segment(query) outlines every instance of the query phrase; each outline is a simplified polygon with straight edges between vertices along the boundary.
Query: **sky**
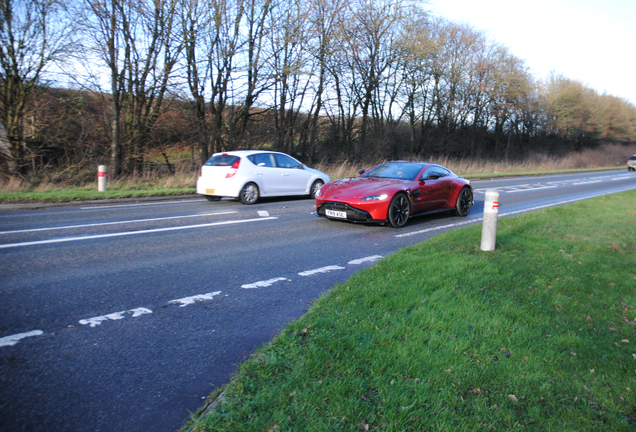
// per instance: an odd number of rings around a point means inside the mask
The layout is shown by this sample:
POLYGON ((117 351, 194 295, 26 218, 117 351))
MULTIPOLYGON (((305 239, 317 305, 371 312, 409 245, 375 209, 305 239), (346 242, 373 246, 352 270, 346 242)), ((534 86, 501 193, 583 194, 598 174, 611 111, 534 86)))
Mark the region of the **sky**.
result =
POLYGON ((498 43, 507 46, 512 54, 524 61, 536 79, 544 79, 552 72, 580 82, 602 94, 613 95, 624 99, 636 106, 636 0, 429 0, 428 4, 432 14, 459 23, 465 23, 482 32, 498 43))

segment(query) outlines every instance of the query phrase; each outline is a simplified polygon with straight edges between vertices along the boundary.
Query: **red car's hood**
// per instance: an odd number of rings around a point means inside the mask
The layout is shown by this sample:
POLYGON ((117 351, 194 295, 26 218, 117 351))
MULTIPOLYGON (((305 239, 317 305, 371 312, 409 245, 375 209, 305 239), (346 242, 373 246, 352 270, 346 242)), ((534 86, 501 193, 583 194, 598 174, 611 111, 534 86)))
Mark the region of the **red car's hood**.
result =
POLYGON ((359 177, 336 180, 331 182, 324 186, 321 191, 322 199, 327 200, 339 200, 360 199, 366 196, 382 193, 386 193, 390 194, 397 189, 402 189, 407 181, 398 179, 394 179, 374 177, 359 177))

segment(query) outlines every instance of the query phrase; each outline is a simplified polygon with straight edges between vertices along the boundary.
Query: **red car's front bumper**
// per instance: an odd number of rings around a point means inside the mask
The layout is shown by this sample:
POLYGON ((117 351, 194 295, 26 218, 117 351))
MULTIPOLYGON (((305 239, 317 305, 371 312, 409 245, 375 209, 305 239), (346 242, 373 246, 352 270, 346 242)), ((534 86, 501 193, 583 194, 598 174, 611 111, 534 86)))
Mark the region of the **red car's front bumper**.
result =
POLYGON ((371 223, 386 222, 388 207, 390 200, 381 202, 375 201, 369 203, 365 203, 358 206, 353 206, 349 204, 340 202, 330 201, 317 202, 316 209, 317 215, 337 220, 345 220, 357 223, 371 223), (328 210, 339 215, 339 216, 330 215, 326 214, 328 210), (347 216, 342 218, 343 213, 347 216))

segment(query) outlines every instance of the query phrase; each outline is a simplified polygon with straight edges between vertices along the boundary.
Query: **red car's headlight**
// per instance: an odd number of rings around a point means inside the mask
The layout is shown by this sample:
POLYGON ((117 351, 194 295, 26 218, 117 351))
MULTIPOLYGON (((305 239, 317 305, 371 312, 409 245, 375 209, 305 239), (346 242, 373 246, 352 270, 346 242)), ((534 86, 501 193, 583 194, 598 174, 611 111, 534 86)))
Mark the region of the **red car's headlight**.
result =
POLYGON ((377 194, 375 195, 367 196, 362 198, 361 200, 364 201, 376 201, 374 200, 380 201, 385 199, 389 196, 386 194, 377 194))

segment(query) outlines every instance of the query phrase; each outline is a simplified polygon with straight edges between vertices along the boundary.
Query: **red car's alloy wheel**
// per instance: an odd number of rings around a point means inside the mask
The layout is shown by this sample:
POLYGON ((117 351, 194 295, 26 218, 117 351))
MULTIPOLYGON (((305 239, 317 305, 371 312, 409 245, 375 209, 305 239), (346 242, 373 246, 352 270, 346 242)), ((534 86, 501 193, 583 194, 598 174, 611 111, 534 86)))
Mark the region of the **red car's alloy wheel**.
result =
POLYGON ((455 215, 462 217, 466 217, 469 213, 472 207, 473 201, 473 195, 471 191, 467 186, 461 190, 456 203, 455 215))
POLYGON ((408 197, 405 195, 400 193, 393 198, 389 207, 388 214, 388 220, 391 225, 396 228, 403 227, 401 226, 405 225, 410 215, 410 203, 408 197))

